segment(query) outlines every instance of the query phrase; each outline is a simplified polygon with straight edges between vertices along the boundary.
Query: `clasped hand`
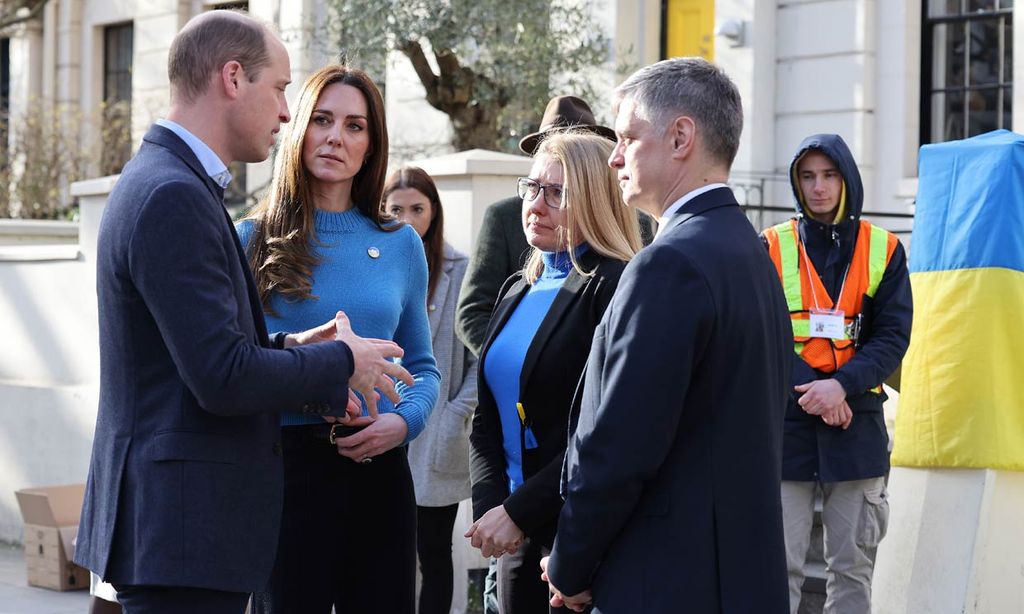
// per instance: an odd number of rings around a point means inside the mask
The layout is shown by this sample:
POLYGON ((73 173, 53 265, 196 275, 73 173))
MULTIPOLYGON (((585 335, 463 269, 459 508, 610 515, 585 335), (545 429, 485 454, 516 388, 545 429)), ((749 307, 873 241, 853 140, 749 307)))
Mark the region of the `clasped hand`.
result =
POLYGON ((851 425, 853 413, 845 399, 846 395, 845 391, 840 383, 834 379, 825 379, 814 381, 794 387, 794 391, 803 394, 797 401, 801 408, 808 414, 820 416, 824 423, 830 426, 836 426, 845 430, 851 425))
POLYGON ((483 557, 499 557, 505 553, 515 554, 521 545, 525 536, 523 532, 508 515, 503 505, 491 509, 470 527, 464 536, 470 539, 472 547, 479 548, 483 557))
POLYGON ((540 563, 541 571, 541 579, 549 584, 549 591, 552 595, 548 603, 553 607, 565 607, 576 612, 582 612, 592 601, 592 595, 589 589, 580 592, 575 595, 567 596, 562 594, 556 586, 551 581, 547 573, 550 557, 546 556, 541 559, 540 563))

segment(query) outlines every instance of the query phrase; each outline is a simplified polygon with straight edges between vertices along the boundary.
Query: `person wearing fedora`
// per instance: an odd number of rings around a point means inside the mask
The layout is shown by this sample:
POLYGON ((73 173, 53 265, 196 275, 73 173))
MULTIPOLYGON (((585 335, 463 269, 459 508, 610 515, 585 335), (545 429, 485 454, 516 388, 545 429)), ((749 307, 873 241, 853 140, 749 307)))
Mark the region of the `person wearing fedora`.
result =
MULTIPOLYGON (((505 280, 524 266, 529 249, 522 227, 521 218, 522 199, 514 196, 493 203, 486 210, 460 294, 456 317, 456 335, 474 354, 479 355, 497 296, 505 280)), ((524 154, 532 157, 543 139, 547 136, 568 130, 590 131, 615 143, 616 139, 613 129, 598 124, 589 104, 577 96, 564 95, 552 98, 547 104, 537 131, 527 135, 520 140, 519 147, 524 154)), ((638 214, 643 245, 649 244, 653 238, 652 220, 644 214, 638 214)))

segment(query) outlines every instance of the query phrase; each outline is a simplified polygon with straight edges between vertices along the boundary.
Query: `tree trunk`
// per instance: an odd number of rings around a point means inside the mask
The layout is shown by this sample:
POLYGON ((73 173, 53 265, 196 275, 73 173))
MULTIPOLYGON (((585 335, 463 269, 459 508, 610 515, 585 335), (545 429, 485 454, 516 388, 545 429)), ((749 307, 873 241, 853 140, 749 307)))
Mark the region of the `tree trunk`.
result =
POLYGON ((500 135, 498 124, 498 115, 501 110, 494 106, 480 105, 466 105, 461 108, 449 114, 453 129, 452 145, 458 151, 462 151, 476 148, 494 150, 499 149, 500 135))
POLYGON ((458 151, 476 148, 496 150, 500 147, 500 134, 498 118, 501 111, 508 103, 507 97, 485 77, 460 64, 454 53, 443 48, 434 52, 441 74, 436 76, 431 68, 421 45, 414 41, 404 41, 398 47, 410 60, 426 92, 426 99, 433 107, 447 114, 453 129, 452 145, 458 151), (489 91, 487 96, 481 95, 481 90, 489 91))

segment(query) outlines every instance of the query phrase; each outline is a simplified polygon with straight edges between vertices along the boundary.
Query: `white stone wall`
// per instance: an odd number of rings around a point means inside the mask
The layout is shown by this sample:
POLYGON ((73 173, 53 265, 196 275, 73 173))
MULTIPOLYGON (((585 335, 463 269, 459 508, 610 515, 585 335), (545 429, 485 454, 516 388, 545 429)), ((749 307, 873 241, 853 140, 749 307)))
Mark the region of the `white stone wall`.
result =
POLYGON ((0 541, 21 541, 22 521, 13 492, 20 488, 85 481, 97 405, 98 347, 95 304, 92 273, 75 245, 44 254, 33 246, 10 246, 0 256, 0 317, 6 323, 3 348, 0 352, 0 520, 0 541), (15 260, 18 250, 37 257, 15 260))

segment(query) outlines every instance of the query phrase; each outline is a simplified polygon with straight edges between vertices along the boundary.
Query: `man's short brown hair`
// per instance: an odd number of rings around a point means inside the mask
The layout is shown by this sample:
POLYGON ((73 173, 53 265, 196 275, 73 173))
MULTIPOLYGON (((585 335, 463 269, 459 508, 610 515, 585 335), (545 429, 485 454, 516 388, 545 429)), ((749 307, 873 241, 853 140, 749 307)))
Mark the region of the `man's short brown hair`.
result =
POLYGON ((237 61, 245 69, 248 80, 252 82, 258 78, 260 70, 269 63, 270 58, 267 46, 268 25, 240 11, 216 10, 198 16, 189 22, 175 37, 170 48, 168 62, 168 73, 173 95, 187 102, 191 102, 206 91, 211 75, 218 71, 229 61, 237 61))

